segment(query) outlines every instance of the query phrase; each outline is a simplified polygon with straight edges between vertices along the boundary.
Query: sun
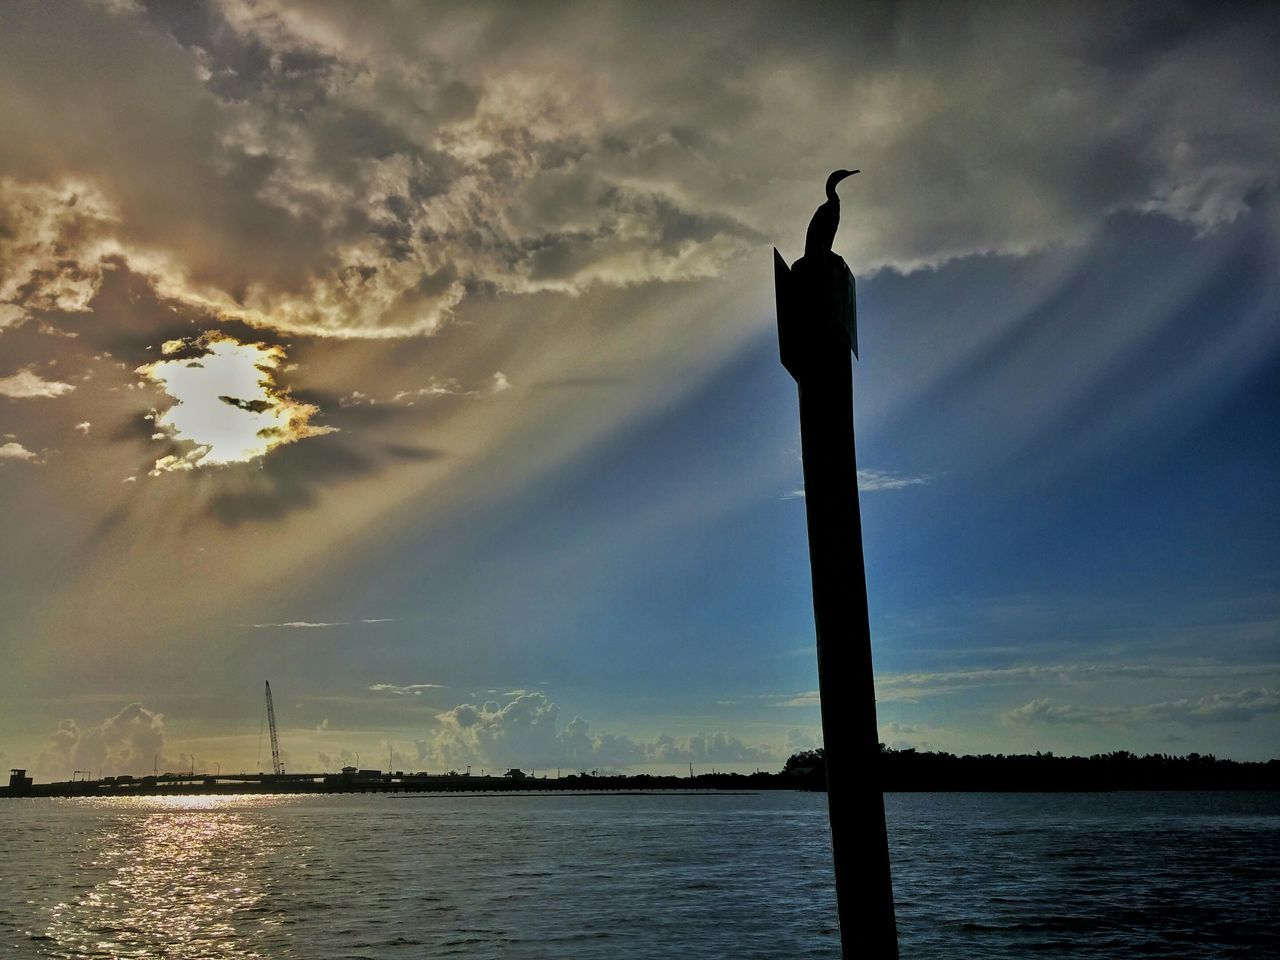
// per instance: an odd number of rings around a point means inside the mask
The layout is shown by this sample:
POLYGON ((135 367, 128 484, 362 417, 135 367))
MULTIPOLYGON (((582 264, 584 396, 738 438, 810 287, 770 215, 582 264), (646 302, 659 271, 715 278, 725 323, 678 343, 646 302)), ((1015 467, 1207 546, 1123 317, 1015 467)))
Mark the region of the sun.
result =
POLYGON ((259 342, 243 342, 217 331, 208 331, 196 337, 165 341, 161 351, 169 358, 138 367, 136 373, 159 386, 175 401, 167 410, 152 413, 156 429, 152 439, 183 442, 192 445, 185 452, 169 454, 157 459, 150 473, 154 476, 169 472, 251 461, 282 445, 333 432, 337 428, 311 424, 310 419, 320 412, 317 406, 298 401, 278 385, 275 378, 286 358, 283 347, 259 342))

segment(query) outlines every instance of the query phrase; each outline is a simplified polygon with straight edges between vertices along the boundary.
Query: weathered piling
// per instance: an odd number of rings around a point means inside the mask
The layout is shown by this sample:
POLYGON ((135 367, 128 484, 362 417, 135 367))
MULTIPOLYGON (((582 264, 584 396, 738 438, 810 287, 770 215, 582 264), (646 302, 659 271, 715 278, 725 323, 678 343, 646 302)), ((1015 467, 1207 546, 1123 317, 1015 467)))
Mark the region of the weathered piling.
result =
POLYGON ((780 359, 798 386, 804 484, 816 630, 818 671, 838 909, 844 957, 897 958, 898 952, 883 797, 853 427, 851 351, 857 356, 856 300, 853 277, 844 260, 830 251, 810 251, 790 268, 774 249, 780 359))

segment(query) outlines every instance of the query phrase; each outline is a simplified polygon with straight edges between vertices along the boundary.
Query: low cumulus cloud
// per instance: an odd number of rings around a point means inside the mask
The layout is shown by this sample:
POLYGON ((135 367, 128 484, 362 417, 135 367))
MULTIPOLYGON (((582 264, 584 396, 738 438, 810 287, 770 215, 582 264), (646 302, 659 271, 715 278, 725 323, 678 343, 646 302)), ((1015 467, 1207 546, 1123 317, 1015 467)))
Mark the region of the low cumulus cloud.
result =
POLYGON ((6 377, 0 378, 0 395, 13 399, 52 398, 61 396, 74 390, 75 386, 71 384, 54 380, 46 380, 29 367, 6 377))
POLYGON ((1213 724, 1242 723, 1280 712, 1280 691, 1266 688, 1250 688, 1233 692, 1212 694, 1196 699, 1179 699, 1150 704, 1123 706, 1106 706, 1058 704, 1047 698, 1038 698, 1000 715, 1007 725, 1047 724, 1052 725, 1134 725, 1172 722, 1195 726, 1213 724))
POLYGON ((50 737, 47 747, 40 757, 39 766, 49 777, 69 778, 73 770, 92 770, 95 776, 125 773, 135 774, 150 773, 158 757, 161 767, 176 766, 175 762, 164 757, 165 735, 164 715, 146 708, 141 702, 133 702, 96 725, 82 726, 73 719, 62 720, 50 737))
POLYGON ((933 751, 936 745, 926 737, 936 736, 940 729, 930 724, 905 724, 894 722, 881 722, 877 728, 881 742, 895 750, 913 749, 923 751, 933 751))
POLYGON ((577 715, 561 726, 559 707, 540 692, 519 694, 507 703, 461 704, 436 716, 439 727, 432 735, 416 741, 419 762, 448 766, 481 765, 496 769, 506 767, 532 768, 611 769, 674 763, 714 764, 775 763, 780 757, 772 747, 746 744, 738 738, 722 732, 705 733, 679 739, 664 733, 649 741, 592 730, 590 722, 577 715))
POLYGON ((39 462, 39 455, 26 448, 20 443, 14 440, 8 440, 0 445, 0 464, 7 462, 39 462))

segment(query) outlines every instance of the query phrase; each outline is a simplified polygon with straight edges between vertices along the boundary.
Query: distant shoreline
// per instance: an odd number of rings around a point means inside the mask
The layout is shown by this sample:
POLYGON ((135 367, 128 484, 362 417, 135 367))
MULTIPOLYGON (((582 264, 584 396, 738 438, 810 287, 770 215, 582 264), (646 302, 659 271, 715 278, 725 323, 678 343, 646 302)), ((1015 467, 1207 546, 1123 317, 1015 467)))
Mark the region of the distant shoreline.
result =
MULTIPOLYGON (((345 769, 342 773, 258 774, 215 775, 203 773, 111 777, 36 784, 20 770, 13 770, 8 787, 0 787, 0 797, 86 797, 291 794, 310 795, 362 793, 415 794, 561 793, 596 794, 747 792, 778 790, 825 791, 825 759, 821 749, 791 756, 782 773, 706 773, 691 777, 637 775, 598 775, 578 773, 560 777, 535 777, 513 769, 502 775, 434 774, 345 769)), ((877 775, 885 792, 1062 792, 1280 790, 1280 758, 1262 762, 1240 762, 1195 754, 1179 757, 1160 754, 1141 756, 1122 751, 1088 757, 1057 757, 1051 754, 978 756, 887 750, 880 752, 877 775)))

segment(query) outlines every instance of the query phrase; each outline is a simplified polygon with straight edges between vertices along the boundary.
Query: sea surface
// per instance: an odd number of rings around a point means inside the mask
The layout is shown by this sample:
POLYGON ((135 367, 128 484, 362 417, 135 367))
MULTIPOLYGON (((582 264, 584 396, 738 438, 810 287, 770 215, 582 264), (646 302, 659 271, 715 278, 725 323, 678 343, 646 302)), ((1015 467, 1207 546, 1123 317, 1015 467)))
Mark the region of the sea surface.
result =
MULTIPOLYGON (((824 794, 764 792, 743 794, 319 796, 0 800, 0 957, 297 958, 834 958, 840 956, 824 794)), ((944 794, 886 796, 902 958, 1280 958, 1280 793, 944 794)))

